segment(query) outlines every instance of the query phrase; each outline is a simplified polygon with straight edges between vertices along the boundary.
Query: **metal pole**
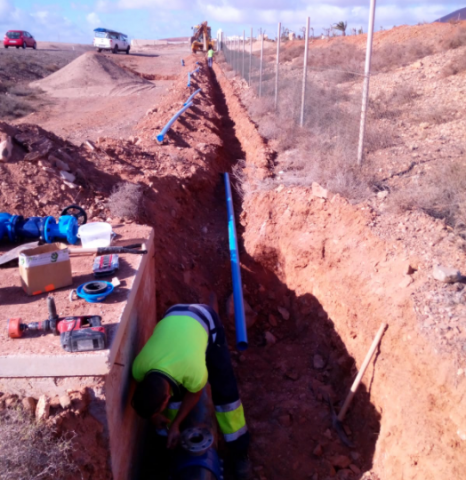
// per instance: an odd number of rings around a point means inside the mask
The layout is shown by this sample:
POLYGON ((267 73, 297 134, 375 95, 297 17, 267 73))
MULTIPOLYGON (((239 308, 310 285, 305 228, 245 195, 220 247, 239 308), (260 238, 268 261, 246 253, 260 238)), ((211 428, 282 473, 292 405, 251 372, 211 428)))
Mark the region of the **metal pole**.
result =
POLYGON ((301 112, 300 119, 300 126, 303 127, 304 123, 304 117, 305 99, 306 93, 307 71, 308 51, 309 41, 310 17, 307 17, 306 29, 305 38, 305 45, 304 58, 303 73, 302 96, 301 112))
POLYGON ((245 30, 243 30, 243 48, 242 65, 242 77, 245 78, 245 30))
POLYGON ((253 33, 253 29, 251 26, 250 41, 250 50, 249 69, 249 74, 248 85, 251 86, 251 79, 252 61, 252 41, 253 33))
POLYGON ((259 97, 263 96, 262 95, 262 80, 263 60, 263 55, 264 39, 264 35, 262 32, 261 37, 261 48, 260 63, 260 67, 259 86, 259 97))
POLYGON ((281 26, 281 22, 279 22, 278 25, 277 45, 276 62, 276 69, 275 90, 275 108, 277 108, 278 100, 278 93, 279 73, 279 64, 280 44, 281 26))
POLYGON ((370 8, 368 32, 366 52, 366 56, 363 91, 361 116, 360 127, 359 141, 357 163, 361 166, 363 158, 364 142, 366 121, 368 102, 369 87, 371 68, 371 61, 373 40, 373 36, 375 16, 376 0, 370 0, 370 8))

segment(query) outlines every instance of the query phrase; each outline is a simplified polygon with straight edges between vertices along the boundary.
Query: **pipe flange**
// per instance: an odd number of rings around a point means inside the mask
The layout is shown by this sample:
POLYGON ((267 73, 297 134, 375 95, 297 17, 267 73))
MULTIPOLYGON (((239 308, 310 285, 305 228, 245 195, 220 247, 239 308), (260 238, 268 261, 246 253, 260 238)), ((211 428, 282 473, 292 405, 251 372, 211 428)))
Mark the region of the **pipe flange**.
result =
POLYGON ((189 428, 183 431, 181 435, 181 441, 180 441, 182 448, 191 454, 196 455, 201 455, 204 453, 213 445, 214 439, 212 432, 206 428, 192 427, 194 428, 189 428))

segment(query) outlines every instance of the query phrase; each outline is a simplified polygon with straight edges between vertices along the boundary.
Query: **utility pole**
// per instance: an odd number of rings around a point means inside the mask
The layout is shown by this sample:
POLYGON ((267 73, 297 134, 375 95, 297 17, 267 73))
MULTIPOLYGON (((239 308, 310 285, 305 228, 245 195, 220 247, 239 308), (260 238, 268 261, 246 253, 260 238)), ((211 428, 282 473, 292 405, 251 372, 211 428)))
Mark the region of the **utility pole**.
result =
POLYGON ((359 139, 357 163, 361 166, 363 159, 365 132, 366 122, 368 102, 369 88, 371 68, 371 61, 373 41, 374 24, 375 18, 376 0, 370 0, 370 7, 369 22, 367 42, 365 67, 363 91, 362 104, 359 139))
POLYGON ((277 45, 276 60, 276 69, 275 90, 275 109, 277 108, 278 102, 278 96, 279 74, 279 64, 280 46, 281 26, 281 22, 279 22, 278 25, 277 45))
POLYGON ((310 17, 307 17, 306 29, 305 34, 305 44, 304 59, 303 72, 302 95, 301 113, 300 118, 300 126, 303 127, 304 123, 305 98, 306 94, 307 71, 308 53, 309 41, 310 21, 310 17))

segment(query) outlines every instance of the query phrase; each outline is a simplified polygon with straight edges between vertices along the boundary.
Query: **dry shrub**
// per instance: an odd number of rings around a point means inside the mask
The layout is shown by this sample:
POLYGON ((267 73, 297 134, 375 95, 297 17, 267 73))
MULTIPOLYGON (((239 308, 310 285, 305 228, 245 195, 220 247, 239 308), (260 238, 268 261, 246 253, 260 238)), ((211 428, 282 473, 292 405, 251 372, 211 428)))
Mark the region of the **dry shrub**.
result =
POLYGON ((436 125, 447 123, 456 117, 455 116, 454 113, 447 107, 440 105, 427 105, 415 111, 414 110, 413 115, 414 120, 420 123, 426 123, 436 125))
POLYGON ((451 61, 442 69, 441 74, 442 77, 446 77, 454 75, 466 71, 466 57, 464 54, 451 61))
POLYGON ((13 409, 4 409, 0 414, 0 479, 5 480, 28 480, 39 479, 48 480, 69 478, 70 474, 78 471, 77 467, 72 458, 73 449, 72 442, 73 435, 63 436, 57 436, 55 432, 43 423, 37 423, 29 417, 25 416, 21 411, 13 409))
POLYGON ((443 38, 441 42, 441 46, 442 50, 456 49, 462 46, 466 45, 466 27, 458 27, 453 31, 443 38))
POLYGON ((17 96, 5 95, 0 95, 0 117, 6 119, 19 118, 27 115, 36 109, 26 100, 15 97, 17 96))
POLYGON ((421 210, 434 217, 445 219, 447 223, 453 226, 457 226, 466 224, 466 163, 459 161, 453 163, 444 167, 440 171, 432 170, 422 176, 417 176, 417 182, 408 188, 394 192, 389 199, 389 205, 396 210, 421 210))
POLYGON ((290 47, 286 48, 283 49, 280 53, 280 60, 281 62, 285 62, 292 61, 294 58, 302 56, 304 53, 304 49, 305 49, 304 45, 291 45, 290 47))
POLYGON ((117 185, 110 196, 107 205, 112 215, 116 217, 125 217, 131 219, 138 219, 140 207, 143 193, 140 185, 125 182, 117 185))
POLYGON ((412 63, 427 56, 431 55, 436 52, 432 46, 418 40, 412 40, 405 43, 399 44, 384 44, 379 48, 374 50, 372 58, 372 67, 373 71, 386 72, 412 63))

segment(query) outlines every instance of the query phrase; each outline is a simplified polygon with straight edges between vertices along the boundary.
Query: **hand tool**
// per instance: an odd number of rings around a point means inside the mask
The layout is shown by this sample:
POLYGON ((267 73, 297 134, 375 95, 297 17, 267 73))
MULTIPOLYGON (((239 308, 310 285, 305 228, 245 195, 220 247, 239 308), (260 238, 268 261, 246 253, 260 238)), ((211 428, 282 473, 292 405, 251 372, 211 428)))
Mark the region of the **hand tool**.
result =
POLYGON ((45 333, 51 332, 55 335, 60 335, 60 343, 65 351, 74 352, 100 350, 106 348, 106 335, 104 327, 101 326, 101 316, 74 316, 59 318, 56 311, 55 303, 53 297, 48 297, 47 302, 49 312, 49 316, 47 320, 36 322, 32 322, 28 324, 22 323, 20 318, 10 318, 7 325, 8 335, 11 338, 20 338, 28 331, 32 332, 45 333))
MULTIPOLYGON (((134 244, 136 245, 124 246, 115 246, 95 248, 68 247, 70 255, 93 254, 101 255, 114 254, 147 254, 147 250, 138 250, 137 248, 141 247, 141 244, 134 244)), ((17 265, 19 254, 24 250, 37 247, 41 243, 37 241, 21 245, 0 256, 0 267, 12 267, 17 265)))

